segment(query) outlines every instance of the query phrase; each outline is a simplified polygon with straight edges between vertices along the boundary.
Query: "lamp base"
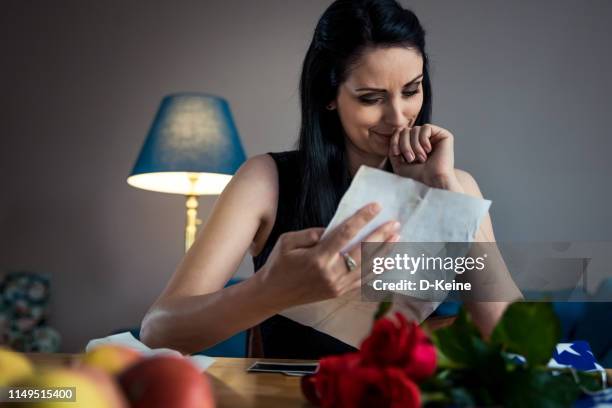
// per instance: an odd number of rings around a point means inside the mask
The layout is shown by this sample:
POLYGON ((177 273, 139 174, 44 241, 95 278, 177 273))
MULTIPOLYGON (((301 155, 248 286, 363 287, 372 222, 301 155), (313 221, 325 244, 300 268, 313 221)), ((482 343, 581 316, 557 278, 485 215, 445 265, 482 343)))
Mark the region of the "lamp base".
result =
POLYGON ((197 232, 197 226, 201 224, 201 220, 197 218, 197 214, 198 200, 197 196, 193 195, 187 195, 186 198, 186 216, 185 239, 185 252, 187 252, 192 245, 195 240, 197 232))

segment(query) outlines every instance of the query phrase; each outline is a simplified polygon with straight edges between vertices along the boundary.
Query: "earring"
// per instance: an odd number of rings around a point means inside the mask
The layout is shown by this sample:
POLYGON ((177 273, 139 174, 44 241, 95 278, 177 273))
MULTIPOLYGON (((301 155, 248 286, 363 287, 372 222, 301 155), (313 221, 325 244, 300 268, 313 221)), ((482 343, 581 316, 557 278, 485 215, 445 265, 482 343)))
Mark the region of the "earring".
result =
POLYGON ((333 103, 332 105, 331 103, 327 105, 326 108, 328 110, 333 110, 334 108, 333 103))

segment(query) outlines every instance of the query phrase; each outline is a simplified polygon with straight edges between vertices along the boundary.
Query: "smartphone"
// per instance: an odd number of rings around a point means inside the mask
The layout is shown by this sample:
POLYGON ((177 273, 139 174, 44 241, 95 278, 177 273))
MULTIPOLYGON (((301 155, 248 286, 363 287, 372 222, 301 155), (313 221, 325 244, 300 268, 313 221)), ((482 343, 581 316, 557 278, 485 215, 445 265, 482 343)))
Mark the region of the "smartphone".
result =
POLYGON ((300 376, 315 373, 318 367, 318 363, 294 363, 260 362, 256 362, 247 369, 247 372, 263 372, 282 373, 287 375, 300 376))

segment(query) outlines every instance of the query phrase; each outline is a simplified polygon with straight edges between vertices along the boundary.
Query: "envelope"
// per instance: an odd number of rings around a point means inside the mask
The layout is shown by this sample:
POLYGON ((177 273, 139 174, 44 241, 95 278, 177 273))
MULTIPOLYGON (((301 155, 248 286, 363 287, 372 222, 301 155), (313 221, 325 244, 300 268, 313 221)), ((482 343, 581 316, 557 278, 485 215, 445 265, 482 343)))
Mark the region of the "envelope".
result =
MULTIPOLYGON (((361 165, 349 188, 341 200, 335 214, 324 232, 323 237, 362 207, 374 201, 379 203, 383 209, 344 247, 343 251, 362 241, 373 231, 383 223, 393 220, 399 221, 401 225, 399 232, 401 242, 472 242, 482 219, 491 205, 491 201, 445 190, 433 188, 412 179, 403 177, 381 170, 361 165)), ((337 298, 297 306, 284 310, 281 315, 334 337, 354 347, 358 346, 371 330, 374 315, 378 307, 378 303, 361 301, 361 291, 357 290, 337 298)), ((434 311, 440 302, 414 299, 407 302, 406 296, 393 296, 393 310, 401 311, 408 318, 420 323, 434 311)))
MULTIPOLYGON (((129 332, 122 332, 102 338, 90 340, 86 346, 86 353, 94 348, 102 345, 111 344, 119 345, 133 349, 140 352, 143 355, 147 357, 160 355, 183 356, 183 354, 176 350, 165 348, 151 349, 143 343, 138 340, 129 332)), ((186 356, 186 358, 201 372, 205 371, 216 361, 212 357, 200 355, 186 356)))

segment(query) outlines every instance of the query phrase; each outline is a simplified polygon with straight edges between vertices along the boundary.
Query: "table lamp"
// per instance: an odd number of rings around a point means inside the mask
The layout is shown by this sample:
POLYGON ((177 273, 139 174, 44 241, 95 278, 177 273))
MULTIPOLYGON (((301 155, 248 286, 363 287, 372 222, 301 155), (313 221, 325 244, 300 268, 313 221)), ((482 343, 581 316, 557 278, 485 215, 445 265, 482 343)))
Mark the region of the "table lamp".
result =
POLYGON ((236 171, 245 160, 245 155, 227 101, 220 97, 204 94, 185 93, 166 96, 162 101, 146 139, 127 182, 130 186, 153 191, 185 195, 186 201, 185 252, 189 249, 195 239, 198 224, 197 211, 199 195, 216 195, 221 193, 236 171))

